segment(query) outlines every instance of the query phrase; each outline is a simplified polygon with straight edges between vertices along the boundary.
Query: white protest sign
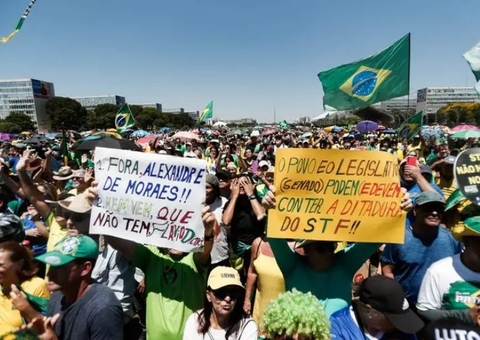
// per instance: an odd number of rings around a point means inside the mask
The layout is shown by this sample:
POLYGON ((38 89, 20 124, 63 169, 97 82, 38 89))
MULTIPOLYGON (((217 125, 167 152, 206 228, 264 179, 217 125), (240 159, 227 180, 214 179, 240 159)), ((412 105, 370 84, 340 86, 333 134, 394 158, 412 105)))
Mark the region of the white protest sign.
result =
POLYGON ((95 177, 98 182, 99 195, 92 208, 90 224, 90 233, 108 235, 140 243, 175 249, 186 252, 200 251, 203 247, 204 239, 204 229, 201 216, 206 194, 205 186, 206 162, 201 160, 148 153, 102 148, 97 147, 95 151, 95 177))

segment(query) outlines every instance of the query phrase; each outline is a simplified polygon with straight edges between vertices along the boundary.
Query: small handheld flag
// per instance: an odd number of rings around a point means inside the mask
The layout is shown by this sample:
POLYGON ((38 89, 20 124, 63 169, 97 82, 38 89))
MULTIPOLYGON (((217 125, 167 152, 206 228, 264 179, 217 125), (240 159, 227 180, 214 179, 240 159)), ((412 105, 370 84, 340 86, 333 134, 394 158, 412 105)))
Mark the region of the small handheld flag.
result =
POLYGON ((397 131, 398 131, 398 135, 402 138, 406 138, 409 140, 413 138, 414 136, 418 134, 418 129, 422 126, 423 120, 423 111, 420 111, 413 116, 409 118, 401 124, 397 131))
POLYGON ((128 104, 124 104, 117 113, 115 119, 115 125, 117 130, 121 133, 129 128, 135 126, 135 121, 132 113, 130 108, 128 104))
POLYGON ((213 118, 213 101, 210 101, 203 111, 201 113, 199 118, 199 122, 201 122, 207 119, 213 118))
POLYGON ((17 25, 15 29, 12 33, 6 37, 0 37, 0 42, 2 43, 6 43, 10 41, 21 29, 24 23, 30 12, 36 1, 37 0, 31 0, 30 3, 24 12, 17 25))

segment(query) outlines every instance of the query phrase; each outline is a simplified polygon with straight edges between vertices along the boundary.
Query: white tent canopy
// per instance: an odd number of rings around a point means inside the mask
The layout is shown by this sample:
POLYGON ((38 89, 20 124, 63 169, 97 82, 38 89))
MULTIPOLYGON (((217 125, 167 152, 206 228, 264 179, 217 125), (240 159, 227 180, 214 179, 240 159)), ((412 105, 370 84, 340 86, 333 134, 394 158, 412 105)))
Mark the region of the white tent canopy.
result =
POLYGON ((213 126, 214 127, 222 127, 227 125, 227 123, 220 121, 216 122, 213 126))
POLYGON ((335 116, 338 112, 339 111, 326 111, 321 114, 317 116, 312 118, 311 121, 314 121, 324 119, 335 116))

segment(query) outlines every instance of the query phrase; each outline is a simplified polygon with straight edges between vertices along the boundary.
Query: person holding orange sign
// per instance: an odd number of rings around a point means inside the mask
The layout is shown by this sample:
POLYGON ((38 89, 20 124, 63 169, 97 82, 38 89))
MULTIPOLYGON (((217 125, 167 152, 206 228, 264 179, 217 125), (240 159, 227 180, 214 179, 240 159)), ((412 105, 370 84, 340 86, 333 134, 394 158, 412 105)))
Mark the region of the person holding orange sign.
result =
MULTIPOLYGON (((368 258, 380 248, 381 244, 375 243, 357 243, 340 251, 335 253, 338 242, 309 240, 300 242, 296 248, 303 248, 305 252, 305 257, 300 256, 291 250, 287 243, 287 240, 270 238, 269 243, 284 277, 287 292, 295 288, 302 292, 310 292, 325 304, 325 309, 328 316, 350 305, 352 295, 351 284, 352 278, 356 272, 368 258)), ((276 207, 275 191, 273 187, 262 200, 262 205, 267 209, 272 209, 276 207)), ((412 209, 412 203, 409 194, 404 190, 401 206, 402 211, 412 209)))

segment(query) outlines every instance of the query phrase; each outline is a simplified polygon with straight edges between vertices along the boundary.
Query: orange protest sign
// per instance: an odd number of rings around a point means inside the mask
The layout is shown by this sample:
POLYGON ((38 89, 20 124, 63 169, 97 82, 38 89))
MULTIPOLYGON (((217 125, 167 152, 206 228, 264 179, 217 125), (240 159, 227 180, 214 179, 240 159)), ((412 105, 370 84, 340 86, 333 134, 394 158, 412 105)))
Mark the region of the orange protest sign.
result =
POLYGON ((301 149, 278 149, 276 155, 274 184, 276 188, 277 208, 269 212, 268 221, 268 237, 358 242, 403 243, 406 213, 400 210, 400 204, 403 194, 399 183, 398 162, 396 157, 386 152, 341 150, 301 149))

